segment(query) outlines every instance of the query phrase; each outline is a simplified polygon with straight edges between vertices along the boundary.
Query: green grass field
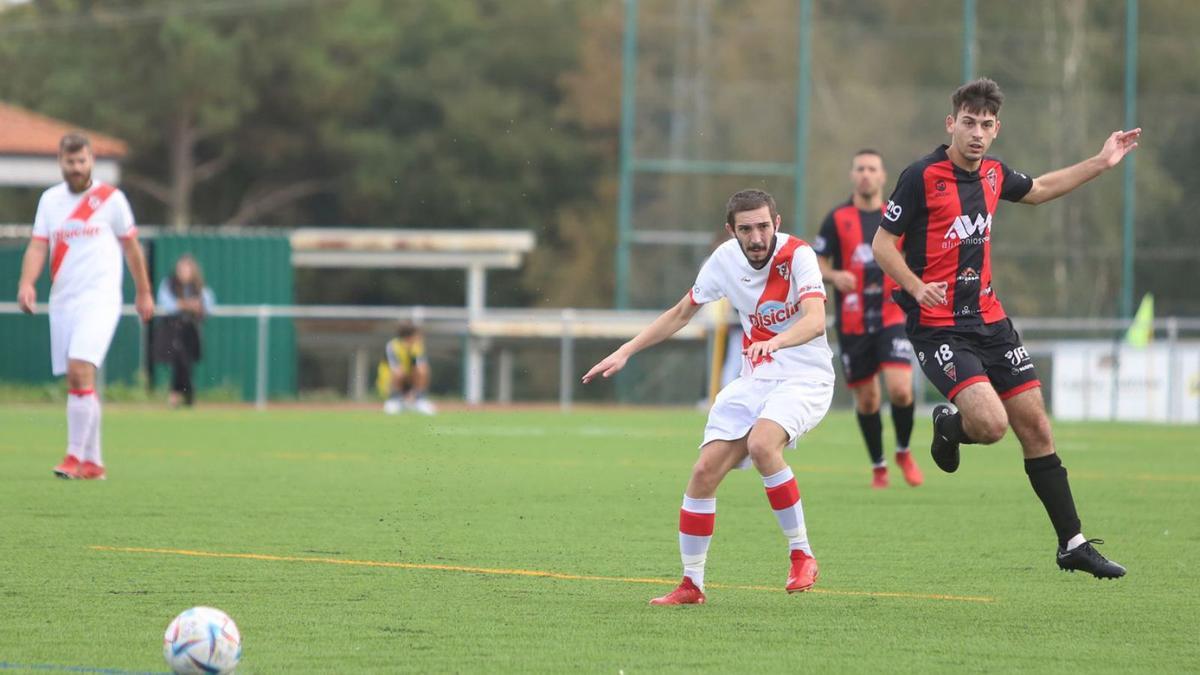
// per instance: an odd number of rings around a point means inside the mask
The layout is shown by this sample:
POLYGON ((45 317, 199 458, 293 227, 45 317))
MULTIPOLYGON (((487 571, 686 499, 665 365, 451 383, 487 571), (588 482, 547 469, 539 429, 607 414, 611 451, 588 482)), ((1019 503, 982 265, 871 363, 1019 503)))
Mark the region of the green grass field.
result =
MULTIPOLYGON (((833 413, 788 456, 799 478, 812 541, 823 572, 814 592, 790 596, 781 591, 787 568, 786 547, 754 472, 735 472, 722 487, 708 570, 708 606, 652 609, 646 602, 678 582, 677 511, 703 423, 701 414, 683 410, 447 413, 435 418, 391 417, 360 410, 278 410, 265 413, 229 408, 178 412, 112 405, 105 411, 106 482, 56 481, 49 470, 61 457, 66 425, 60 407, 8 406, 0 416, 0 669, 162 671, 161 636, 172 616, 191 605, 216 605, 235 618, 245 639, 241 673, 561 671, 616 672, 982 671, 1183 672, 1200 668, 1200 434, 1195 427, 1057 424, 1058 439, 1088 536, 1108 539, 1102 551, 1131 570, 1124 580, 1107 582, 1056 570, 1053 532, 1026 479, 1012 435, 996 447, 968 447, 958 474, 941 475, 921 449, 926 486, 908 489, 895 473, 888 491, 869 490, 869 471, 851 414, 833 413)), ((913 444, 928 444, 928 423, 921 420, 913 444)))

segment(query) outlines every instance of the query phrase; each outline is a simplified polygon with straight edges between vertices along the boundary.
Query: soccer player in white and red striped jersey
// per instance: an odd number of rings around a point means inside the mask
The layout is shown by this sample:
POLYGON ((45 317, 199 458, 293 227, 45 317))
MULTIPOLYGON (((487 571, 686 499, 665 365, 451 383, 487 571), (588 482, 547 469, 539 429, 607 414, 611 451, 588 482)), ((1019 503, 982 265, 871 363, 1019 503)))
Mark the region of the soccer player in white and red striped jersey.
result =
POLYGON ((703 304, 725 297, 737 310, 745 333, 742 375, 720 391, 709 414, 699 455, 684 495, 679 524, 679 539, 684 579, 673 592, 650 601, 654 605, 704 604, 704 569, 715 521, 717 488, 729 470, 753 465, 762 476, 767 497, 788 542, 791 564, 785 588, 789 592, 807 591, 817 581, 818 567, 809 543, 797 482, 782 453, 822 419, 831 404, 834 382, 832 355, 825 336, 824 287, 815 252, 800 239, 779 231, 781 220, 772 196, 760 190, 745 190, 734 194, 727 203, 726 229, 734 238, 719 246, 701 268, 694 287, 679 302, 584 375, 583 382, 614 375, 636 353, 670 337, 689 323, 703 304))
POLYGON ((67 421, 68 439, 66 458, 53 470, 61 478, 106 479, 100 444, 101 410, 95 390, 96 369, 103 363, 119 319, 122 301, 122 250, 136 286, 136 309, 142 321, 148 321, 154 314, 154 302, 142 249, 136 238, 136 226, 128 201, 119 189, 92 179, 94 158, 87 136, 71 132, 60 140, 59 163, 65 181, 44 191, 39 202, 32 235, 24 257, 17 297, 21 310, 32 314, 36 308, 36 283, 49 253, 51 281, 49 308, 52 373, 68 377, 67 421))

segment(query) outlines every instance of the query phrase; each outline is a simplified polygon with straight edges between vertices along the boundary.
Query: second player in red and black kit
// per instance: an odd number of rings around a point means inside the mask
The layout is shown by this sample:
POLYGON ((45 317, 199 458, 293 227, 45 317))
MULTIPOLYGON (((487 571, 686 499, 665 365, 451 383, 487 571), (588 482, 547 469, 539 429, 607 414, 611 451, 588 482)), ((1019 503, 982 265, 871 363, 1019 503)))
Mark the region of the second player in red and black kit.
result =
POLYGON ((900 176, 872 246, 877 262, 902 287, 895 295, 907 314, 906 329, 924 373, 959 410, 943 404, 933 410, 934 434, 931 450, 935 463, 947 473, 958 470, 960 443, 992 444, 1000 440, 1010 425, 1021 444, 1027 477, 1049 515, 1059 541, 1056 563, 1063 570, 1083 570, 1103 579, 1124 576, 1125 568, 1103 557, 1083 535, 1066 473, 1057 453, 1033 363, 996 296, 992 283, 991 240, 995 213, 1000 200, 1037 204, 1062 196, 1114 166, 1137 145, 1140 129, 1111 134, 1096 157, 1032 179, 985 154, 1000 130, 998 113, 1004 97, 995 81, 981 78, 963 85, 951 96, 952 110, 944 122, 951 141, 909 166, 900 176))
POLYGON ((840 354, 844 375, 855 399, 857 418, 873 468, 872 488, 888 487, 888 471, 884 457, 881 409, 881 393, 877 376, 882 372, 889 400, 896 441, 896 462, 910 486, 921 485, 923 477, 909 450, 914 410, 911 368, 912 348, 905 334, 904 313, 891 296, 896 283, 886 276, 874 259, 871 243, 882 219, 882 190, 886 177, 882 156, 875 150, 863 149, 852 157, 850 176, 852 197, 827 215, 813 244, 824 280, 834 285, 836 297, 834 308, 840 354))

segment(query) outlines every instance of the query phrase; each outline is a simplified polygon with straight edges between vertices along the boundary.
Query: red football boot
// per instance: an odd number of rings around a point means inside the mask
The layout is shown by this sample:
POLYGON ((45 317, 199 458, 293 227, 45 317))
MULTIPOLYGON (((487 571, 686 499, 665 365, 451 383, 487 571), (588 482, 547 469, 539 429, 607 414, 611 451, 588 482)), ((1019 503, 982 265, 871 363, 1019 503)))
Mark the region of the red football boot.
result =
POLYGON ((54 474, 60 478, 67 479, 76 479, 80 478, 80 461, 75 457, 68 454, 62 462, 53 469, 54 474))
POLYGON ((817 560, 803 551, 798 549, 791 551, 791 567, 787 582, 786 589, 788 593, 802 592, 811 589, 815 583, 819 574, 817 560))
POLYGON ((704 604, 707 599, 701 589, 695 585, 689 577, 684 577, 682 581, 676 589, 665 595, 651 600, 649 605, 671 605, 704 604))
POLYGON ((875 467, 873 470, 873 476, 871 486, 874 489, 880 489, 887 488, 889 484, 887 469, 886 467, 875 467))
POLYGON ((79 478, 87 480, 106 480, 106 471, 103 466, 86 460, 81 466, 78 473, 79 478))
POLYGON ((923 484, 923 475, 912 456, 911 452, 897 452, 895 456, 896 463, 901 467, 905 481, 911 486, 915 487, 923 484))

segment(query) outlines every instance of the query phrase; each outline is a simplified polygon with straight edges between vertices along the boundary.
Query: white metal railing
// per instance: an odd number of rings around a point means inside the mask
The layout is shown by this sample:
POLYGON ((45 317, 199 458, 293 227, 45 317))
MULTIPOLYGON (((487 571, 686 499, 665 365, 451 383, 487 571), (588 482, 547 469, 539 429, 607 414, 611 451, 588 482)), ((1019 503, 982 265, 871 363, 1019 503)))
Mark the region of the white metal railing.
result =
MULTIPOLYGON (((256 327, 255 403, 260 409, 268 405, 270 319, 276 318, 314 320, 408 321, 424 326, 431 333, 465 336, 464 400, 472 404, 483 401, 486 341, 491 338, 556 339, 560 342, 559 405, 564 409, 571 407, 575 382, 575 341, 579 339, 628 339, 659 315, 659 311, 526 308, 489 308, 478 314, 464 307, 428 306, 258 305, 218 305, 211 311, 211 316, 255 319, 256 327)), ((1116 355, 1119 336, 1132 324, 1128 319, 1092 318, 1013 318, 1030 350, 1047 354, 1071 341, 1063 338, 1040 339, 1037 334, 1068 333, 1111 342, 1116 355)), ((1153 321, 1154 332, 1164 337, 1171 355, 1184 333, 1200 335, 1200 318, 1165 317, 1153 321)), ((703 314, 674 337, 681 340, 701 340, 709 338, 713 317, 703 314)), ((500 353, 500 389, 502 401, 506 390, 511 392, 511 382, 505 382, 505 361, 511 370, 511 354, 500 353)), ((361 382, 370 363, 364 358, 356 358, 354 379, 361 382)), ((15 302, 0 302, 0 315, 20 312, 15 302)), ((123 315, 136 316, 133 305, 125 305, 123 315)), ((913 369, 918 381, 918 393, 922 392, 919 369, 913 369)), ((1118 385, 1114 369, 1113 398, 1115 402, 1118 385)), ((38 310, 44 313, 46 305, 41 303, 38 310)), ((144 335, 140 346, 145 351, 144 335)))
MULTIPOLYGON (((432 332, 456 334, 466 336, 465 367, 465 398, 468 403, 477 404, 483 401, 485 339, 501 337, 524 338, 558 338, 561 344, 559 394, 560 405, 566 410, 571 403, 576 375, 574 371, 574 340, 579 339, 628 339, 659 315, 658 311, 632 311, 529 308, 490 308, 478 313, 464 307, 426 306, 257 305, 217 305, 209 312, 210 316, 256 319, 256 337, 255 405, 262 410, 268 405, 270 319, 407 321, 432 328, 432 332)), ((699 319, 677 333, 673 339, 690 340, 706 339, 712 325, 699 319)), ((16 302, 0 302, 0 315, 21 313, 16 302)), ((123 305, 122 316, 137 316, 134 305, 123 305)), ((139 339, 140 348, 145 351, 145 333, 139 339)), ((39 303, 38 312, 45 313, 46 303, 39 303)), ((148 355, 142 353, 143 364, 148 355)))

